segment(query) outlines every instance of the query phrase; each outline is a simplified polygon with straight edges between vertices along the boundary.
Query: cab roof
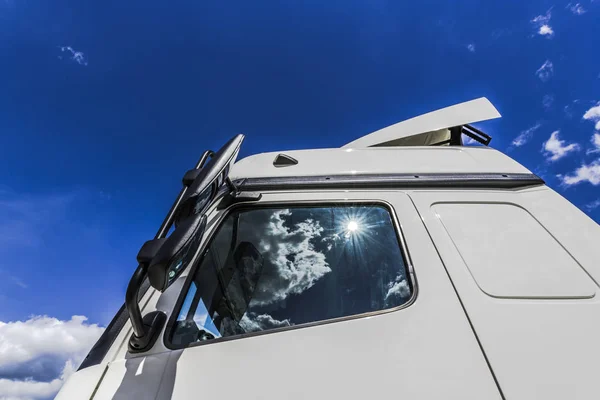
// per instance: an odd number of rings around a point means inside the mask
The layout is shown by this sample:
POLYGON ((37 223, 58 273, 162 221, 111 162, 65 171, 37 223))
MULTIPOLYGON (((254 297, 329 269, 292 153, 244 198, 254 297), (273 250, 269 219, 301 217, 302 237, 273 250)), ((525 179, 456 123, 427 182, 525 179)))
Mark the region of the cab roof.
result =
POLYGON ((269 177, 285 177, 339 175, 360 175, 421 173, 458 174, 483 173, 531 173, 530 171, 509 157, 494 149, 485 147, 378 147, 359 149, 347 149, 343 148, 303 150, 263 153, 247 157, 234 164, 230 173, 231 179, 269 177), (274 165, 275 160, 281 153, 296 160, 297 164, 280 167, 274 165))
POLYGON ((418 174, 522 174, 531 172, 509 157, 498 151, 487 147, 462 147, 462 134, 467 135, 486 145, 492 138, 467 124, 501 117, 499 112, 485 97, 473 100, 448 107, 415 117, 364 136, 347 144, 341 148, 300 150, 266 153, 247 157, 235 163, 229 175, 232 179, 273 177, 274 178, 337 175, 418 174))

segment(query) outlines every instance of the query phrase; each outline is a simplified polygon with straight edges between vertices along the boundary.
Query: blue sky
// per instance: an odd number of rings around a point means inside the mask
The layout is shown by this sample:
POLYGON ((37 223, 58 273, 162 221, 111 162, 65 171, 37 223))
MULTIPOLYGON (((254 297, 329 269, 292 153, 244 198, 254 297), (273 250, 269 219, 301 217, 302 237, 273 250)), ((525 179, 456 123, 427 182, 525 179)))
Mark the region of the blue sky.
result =
POLYGON ((4 0, 0 2, 0 115, 0 322, 26 321, 33 315, 44 315, 68 322, 74 314, 88 316, 88 323, 106 325, 122 301, 140 244, 152 237, 179 189, 181 176, 206 148, 216 149, 236 132, 248 135, 240 156, 266 151, 340 146, 360 136, 418 114, 482 96, 488 97, 504 117, 478 126, 493 136, 492 144, 546 179, 548 184, 600 222, 600 134, 594 145, 595 126, 600 116, 600 51, 600 1, 504 1, 486 2, 310 1, 294 4, 270 2, 36 1, 4 0))

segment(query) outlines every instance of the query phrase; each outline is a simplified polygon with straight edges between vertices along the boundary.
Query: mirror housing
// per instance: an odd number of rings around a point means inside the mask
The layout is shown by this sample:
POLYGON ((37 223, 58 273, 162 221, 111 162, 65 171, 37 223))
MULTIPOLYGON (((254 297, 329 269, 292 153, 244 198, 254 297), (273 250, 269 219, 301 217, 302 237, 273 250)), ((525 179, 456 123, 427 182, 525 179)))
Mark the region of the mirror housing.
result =
POLYGON ((216 192, 225 182, 228 176, 231 165, 235 162, 244 138, 244 134, 238 134, 227 142, 219 151, 215 153, 205 167, 200 170, 198 174, 184 176, 185 183, 189 184, 189 187, 176 216, 175 220, 177 226, 189 216, 193 213, 202 213, 206 208, 210 201, 205 201, 206 196, 211 200, 216 192), (192 183, 189 182, 193 176, 194 179, 192 183))
POLYGON ((172 283, 185 268, 186 264, 190 261, 194 254, 200 241, 206 226, 206 216, 203 214, 195 214, 182 221, 179 225, 165 241, 151 261, 148 268, 148 278, 152 287, 162 292, 172 283))

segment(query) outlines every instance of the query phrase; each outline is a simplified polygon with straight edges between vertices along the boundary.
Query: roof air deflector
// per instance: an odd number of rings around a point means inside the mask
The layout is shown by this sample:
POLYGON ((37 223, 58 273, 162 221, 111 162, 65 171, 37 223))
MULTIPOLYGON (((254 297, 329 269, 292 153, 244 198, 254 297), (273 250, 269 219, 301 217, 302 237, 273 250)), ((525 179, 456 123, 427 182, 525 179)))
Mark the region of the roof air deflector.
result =
POLYGON ((458 145, 451 140, 449 129, 456 127, 465 126, 474 123, 497 118, 501 116, 494 106, 484 97, 458 104, 418 116, 387 127, 357 139, 343 146, 343 148, 364 148, 376 146, 418 146, 441 145, 445 144, 458 145))

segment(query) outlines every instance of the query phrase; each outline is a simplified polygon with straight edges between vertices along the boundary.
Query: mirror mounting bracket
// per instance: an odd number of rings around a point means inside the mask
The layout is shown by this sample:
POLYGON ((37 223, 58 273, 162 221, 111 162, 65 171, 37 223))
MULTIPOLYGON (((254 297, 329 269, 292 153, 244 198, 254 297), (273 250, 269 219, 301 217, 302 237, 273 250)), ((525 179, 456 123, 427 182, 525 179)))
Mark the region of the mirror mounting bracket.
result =
POLYGON ((166 315, 159 311, 151 312, 142 317, 138 302, 139 290, 143 282, 147 275, 148 266, 150 262, 156 255, 166 240, 165 237, 146 241, 137 254, 138 267, 134 273, 129 283, 126 294, 126 305, 133 329, 133 333, 130 338, 129 343, 129 351, 133 353, 142 352, 148 350, 155 343, 159 333, 166 320, 166 315))
POLYGON ((228 176, 225 181, 231 192, 235 197, 239 192, 239 188, 228 176))
POLYGON ((138 353, 147 351, 154 345, 165 323, 167 318, 165 313, 161 311, 154 311, 144 315, 142 320, 145 332, 144 336, 138 337, 133 332, 128 344, 128 349, 130 353, 138 353))

